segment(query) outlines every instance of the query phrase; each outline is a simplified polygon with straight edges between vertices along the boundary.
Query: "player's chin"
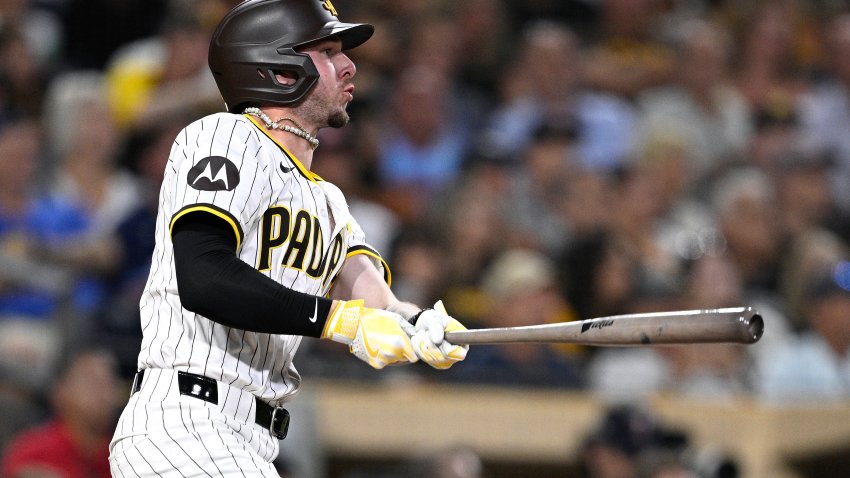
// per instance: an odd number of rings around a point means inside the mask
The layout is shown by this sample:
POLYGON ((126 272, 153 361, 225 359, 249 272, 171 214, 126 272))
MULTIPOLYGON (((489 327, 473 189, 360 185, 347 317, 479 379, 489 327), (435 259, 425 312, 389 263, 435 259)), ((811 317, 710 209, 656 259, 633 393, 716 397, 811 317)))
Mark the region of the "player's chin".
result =
POLYGON ((334 128, 341 128, 347 125, 350 119, 349 115, 344 109, 340 109, 340 110, 333 112, 329 115, 327 123, 329 127, 334 128))

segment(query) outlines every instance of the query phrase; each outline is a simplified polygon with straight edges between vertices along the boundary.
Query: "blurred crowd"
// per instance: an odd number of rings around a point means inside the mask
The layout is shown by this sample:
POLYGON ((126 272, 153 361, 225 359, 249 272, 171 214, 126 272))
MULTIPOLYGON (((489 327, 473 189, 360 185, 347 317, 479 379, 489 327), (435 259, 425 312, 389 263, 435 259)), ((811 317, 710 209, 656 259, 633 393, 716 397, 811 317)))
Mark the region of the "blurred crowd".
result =
MULTIPOLYGON (((412 366, 377 373, 323 343, 306 340, 295 362, 304 375, 379 381, 400 375, 431 381, 577 389, 617 402, 664 392, 721 400, 744 396, 778 404, 850 401, 850 9, 838 0, 334 0, 344 20, 374 23, 375 37, 350 53, 358 71, 349 127, 322 131, 313 170, 345 191, 352 211, 392 269, 392 286, 399 298, 426 306, 442 298, 449 312, 468 327, 509 326, 565 321, 624 313, 751 305, 764 315, 765 333, 759 344, 615 349, 541 345, 475 346, 465 362, 443 373, 412 366)), ((102 344, 112 378, 124 382, 132 376, 141 336, 137 302, 151 264, 158 190, 173 139, 185 124, 224 107, 205 62, 211 30, 236 0, 9 0, 0 2, 0 415, 0 451, 9 437, 46 416, 69 358, 94 343, 102 344)))

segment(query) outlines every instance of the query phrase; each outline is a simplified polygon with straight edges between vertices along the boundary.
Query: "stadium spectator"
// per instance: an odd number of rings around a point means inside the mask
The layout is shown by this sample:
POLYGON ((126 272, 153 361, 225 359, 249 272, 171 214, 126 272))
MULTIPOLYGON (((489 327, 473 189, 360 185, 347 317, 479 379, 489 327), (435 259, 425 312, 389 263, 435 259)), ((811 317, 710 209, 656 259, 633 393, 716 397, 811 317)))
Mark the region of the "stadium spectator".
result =
POLYGON ((459 175, 464 158, 469 151, 471 138, 469 132, 456 114, 451 99, 451 78, 444 71, 414 65, 400 73, 392 91, 389 107, 385 114, 378 145, 378 169, 382 186, 395 196, 394 206, 405 221, 416 221, 424 216, 430 198, 459 175))
POLYGON ((817 228, 806 232, 798 237, 790 247, 785 257, 786 263, 782 270, 780 278, 781 288, 781 302, 784 306, 793 329, 798 331, 808 328, 805 318, 806 312, 805 300, 806 288, 809 282, 811 271, 819 267, 826 267, 850 255, 850 247, 845 236, 840 236, 823 228, 817 228))
POLYGON ((769 295, 776 295, 778 273, 785 243, 781 227, 775 185, 763 171, 754 168, 732 169, 714 185, 711 203, 718 225, 726 244, 726 252, 733 261, 740 272, 745 290, 752 294, 758 293, 769 295))
POLYGON ((577 131, 574 125, 561 123, 539 125, 526 149, 520 152, 522 163, 509 174, 509 187, 500 204, 501 214, 505 219, 506 233, 512 246, 534 248, 551 256, 563 248, 569 239, 571 226, 560 212, 560 206, 565 201, 564 196, 572 181, 571 177, 584 168, 577 157, 576 144, 577 131))
POLYGON ((22 431, 43 421, 48 414, 48 408, 43 399, 48 385, 54 378, 53 374, 58 357, 58 352, 64 341, 59 329, 46 321, 38 321, 15 319, 6 317, 0 320, 0 456, 10 441, 22 431))
POLYGON ((209 2, 172 1, 157 34, 133 42, 120 48, 112 55, 104 70, 111 107, 116 123, 120 128, 144 130, 152 127, 166 116, 192 114, 199 117, 206 113, 217 111, 223 108, 223 102, 207 65, 207 52, 211 30, 203 22, 203 7, 209 2))
POLYGON ((696 20, 682 25, 676 49, 676 77, 672 84, 644 90, 637 98, 640 114, 638 124, 642 142, 647 142, 660 135, 678 138, 685 144, 691 164, 692 173, 698 177, 706 176, 743 152, 751 134, 750 114, 746 102, 732 85, 729 73, 730 39, 726 32, 706 22, 696 20))
POLYGON ((3 263, 0 274, 0 318, 10 316, 49 319, 61 297, 63 292, 62 285, 50 280, 51 276, 57 277, 61 273, 39 259, 37 244, 42 236, 48 232, 38 221, 38 206, 42 199, 37 186, 37 175, 39 167, 39 143, 42 138, 40 126, 32 120, 20 120, 3 126, 0 130, 0 259, 3 263))
POLYGON ((660 37, 661 3, 655 0, 602 0, 600 10, 600 14, 592 40, 586 51, 587 55, 586 80, 589 86, 631 100, 646 89, 660 86, 668 83, 672 80, 676 67, 673 53, 660 37))
POLYGON ((43 65, 38 64, 38 60, 27 44, 27 39, 17 25, 11 24, 0 27, 0 121, 6 121, 10 116, 21 115, 36 118, 41 114, 42 102, 48 82, 48 69, 43 65))
POLYGON ((814 267, 807 275, 803 303, 807 329, 803 331, 797 340, 790 341, 770 359, 761 361, 757 386, 759 396, 771 403, 806 403, 830 401, 846 401, 850 396, 850 262, 840 261, 826 266, 814 267))
POLYGON ((86 315, 96 312, 106 298, 105 280, 115 271, 120 261, 120 250, 115 236, 117 227, 137 205, 141 194, 138 179, 117 165, 118 150, 122 137, 113 122, 105 95, 105 88, 102 75, 97 72, 74 72, 63 75, 52 82, 48 97, 48 109, 54 112, 48 124, 48 139, 56 158, 48 174, 46 198, 39 204, 38 219, 47 232, 42 239, 41 255, 51 263, 70 269, 79 281, 74 293, 74 304, 86 315))
MULTIPOLYGON (((847 300, 837 282, 811 276, 814 265, 847 257, 850 217, 850 19, 841 2, 660 2, 656 0, 505 0, 435 1, 333 0, 337 8, 378 26, 374 38, 356 51, 359 82, 351 110, 357 124, 344 135, 323 130, 316 168, 321 176, 346 190, 352 210, 378 249, 389 258, 396 295, 426 304, 441 296, 454 315, 473 326, 492 325, 487 320, 561 321, 567 303, 577 318, 673 308, 753 305, 763 313, 767 330, 757 345, 741 347, 686 347, 673 350, 591 349, 569 364, 563 380, 605 397, 640 397, 657 391, 720 398, 746 392, 769 402, 847 400, 842 320, 847 300), (550 285, 561 297, 535 290, 540 277, 525 279, 513 295, 488 297, 493 265, 508 250, 521 246, 537 258, 511 272, 522 275, 538 258, 558 264, 550 285), (755 370, 740 367, 748 359, 759 365, 755 370)), ((205 65, 210 29, 236 0, 16 0, 0 3, 0 317, 0 440, 45 413, 41 395, 57 350, 91 327, 76 328, 63 308, 100 311, 97 336, 109 336, 123 373, 132 372, 138 335, 138 291, 150 260, 152 213, 159 192, 145 181, 162 174, 174 134, 170 119, 223 108, 205 65), (65 29, 57 28, 47 12, 59 13, 65 29)), ((453 375, 502 361, 563 360, 562 351, 543 346, 491 349, 477 346, 453 375)), ((362 373, 319 361, 301 371, 337 378, 362 377, 362 373)), ((517 373, 517 381, 497 381, 505 387, 546 381, 517 373)), ((321 355, 320 347, 304 342, 304 353, 321 355)))
POLYGON ((845 187, 850 179, 850 135, 845 134, 850 128, 850 14, 842 14, 831 19, 825 30, 825 45, 828 57, 828 68, 826 78, 813 84, 809 92, 800 99, 800 114, 803 138, 806 147, 812 150, 830 152, 835 155, 836 162, 830 170, 831 186, 831 193, 840 209, 846 214, 850 211, 850 188, 845 187))
POLYGON ((812 72, 806 70, 806 63, 812 63, 813 59, 803 59, 804 54, 813 58, 818 55, 816 44, 813 21, 805 22, 805 16, 801 18, 797 2, 780 1, 759 6, 736 25, 737 55, 734 64, 735 87, 750 108, 756 110, 777 102, 795 102, 797 98, 807 90, 808 86, 805 75, 812 72))
POLYGON ((587 435, 580 451, 581 476, 585 478, 654 478, 690 475, 664 475, 658 473, 675 470, 679 472, 687 470, 683 455, 689 444, 689 438, 685 433, 662 425, 653 414, 636 405, 616 405, 607 409, 592 431, 587 435))
POLYGON ((577 129, 578 158, 590 169, 608 171, 627 159, 634 145, 635 112, 627 102, 613 95, 586 87, 583 80, 584 65, 583 50, 576 35, 564 25, 553 21, 539 20, 523 29, 514 55, 503 68, 506 72, 498 77, 499 99, 493 110, 488 114, 483 134, 493 147, 508 155, 517 155, 527 147, 533 138, 534 131, 543 124, 573 124, 577 129))
POLYGON ((559 282, 564 297, 574 308, 579 318, 589 318, 626 313, 637 289, 637 263, 634 254, 608 230, 603 229, 572 244, 566 248, 558 259, 559 282))
POLYGON ((753 131, 741 162, 759 168, 772 177, 776 176, 778 167, 777 159, 782 157, 786 152, 799 149, 800 137, 800 117, 796 103, 786 98, 776 97, 752 109, 751 116, 753 131))
POLYGON ((480 164, 468 174, 463 176, 450 187, 445 189, 434 199, 427 226, 436 233, 437 244, 443 251, 443 269, 441 273, 447 289, 443 295, 447 308, 454 311, 476 309, 481 313, 480 302, 475 300, 485 269, 496 256, 507 247, 507 238, 502 234, 493 231, 504 231, 504 219, 500 213, 499 205, 507 186, 506 171, 500 166, 484 166, 480 164), (470 304, 470 299, 477 304, 470 304))
MULTIPOLYGON (((556 274, 552 263, 543 253, 527 249, 509 249, 497 256, 485 272, 481 286, 488 299, 489 306, 480 325, 484 327, 507 327, 569 321, 575 318, 572 311, 557 291, 555 284, 556 274)), ((542 344, 479 345, 470 363, 444 374, 449 380, 456 380, 465 383, 485 383, 515 386, 557 387, 576 388, 581 387, 580 364, 580 354, 574 349, 565 350, 542 344)))
POLYGON ((108 353, 93 349, 79 352, 64 362, 64 367, 56 376, 51 392, 51 403, 54 414, 53 418, 45 424, 23 431, 6 449, 0 468, 0 475, 9 478, 24 478, 30 476, 80 478, 90 478, 111 477, 108 462, 108 447, 119 401, 119 391, 114 361, 108 353))
POLYGON ((779 210, 784 231, 791 241, 812 230, 822 228, 841 234, 850 231, 848 224, 848 215, 839 209, 834 197, 830 194, 829 173, 835 158, 830 153, 804 152, 790 148, 774 160, 777 172, 775 179, 780 206, 779 210))

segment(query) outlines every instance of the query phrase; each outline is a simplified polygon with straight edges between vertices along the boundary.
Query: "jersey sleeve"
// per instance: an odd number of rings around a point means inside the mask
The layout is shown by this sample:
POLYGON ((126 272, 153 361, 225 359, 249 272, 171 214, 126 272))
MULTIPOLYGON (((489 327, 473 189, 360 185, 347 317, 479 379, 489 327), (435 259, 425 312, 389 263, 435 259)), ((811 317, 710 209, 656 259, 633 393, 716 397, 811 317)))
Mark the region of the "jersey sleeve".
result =
POLYGON ((366 255, 380 272, 382 272, 384 279, 388 286, 391 285, 391 272, 389 266, 379 252, 365 242, 365 234, 357 222, 352 217, 347 226, 350 232, 349 246, 346 253, 346 259, 358 254, 366 255))
POLYGON ((367 256, 375 266, 383 275, 384 279, 388 285, 391 285, 391 272, 389 266, 379 252, 366 242, 366 235, 362 228, 356 220, 350 213, 347 203, 341 191, 335 185, 321 180, 320 185, 324 191, 333 210, 336 217, 345 218, 346 223, 345 225, 348 235, 348 245, 345 257, 346 259, 355 255, 362 254, 367 256))
POLYGON ((269 191, 268 160, 255 129, 241 116, 222 113, 206 117, 190 125, 179 134, 173 145, 162 193, 166 197, 163 212, 171 216, 169 228, 173 230, 174 223, 185 215, 197 212, 209 213, 226 221, 233 229, 239 248, 244 238, 243 227, 260 208, 269 191))

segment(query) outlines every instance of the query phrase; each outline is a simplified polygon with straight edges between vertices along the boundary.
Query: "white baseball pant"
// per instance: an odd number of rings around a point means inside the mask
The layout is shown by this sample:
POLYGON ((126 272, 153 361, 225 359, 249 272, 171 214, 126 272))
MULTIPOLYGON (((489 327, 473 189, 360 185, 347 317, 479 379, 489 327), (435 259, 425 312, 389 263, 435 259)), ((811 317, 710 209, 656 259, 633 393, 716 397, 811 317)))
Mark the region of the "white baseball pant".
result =
POLYGON ((120 418, 110 446, 110 464, 113 477, 215 477, 278 478, 279 474, 272 463, 279 453, 279 440, 267 430, 254 422, 255 396, 218 381, 218 405, 193 397, 179 394, 176 370, 147 369, 139 391, 132 395, 120 418))

